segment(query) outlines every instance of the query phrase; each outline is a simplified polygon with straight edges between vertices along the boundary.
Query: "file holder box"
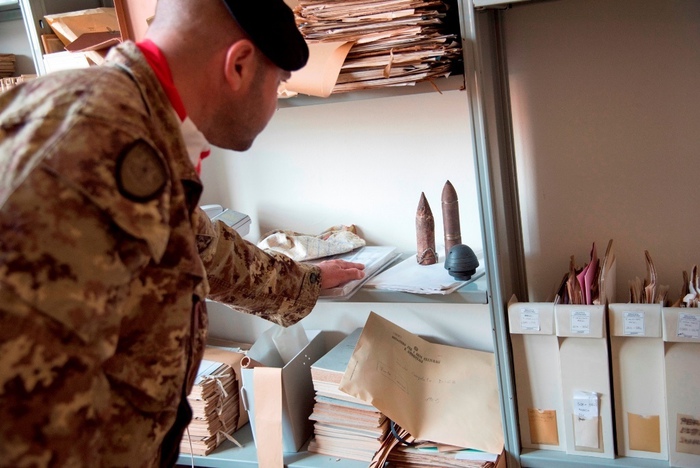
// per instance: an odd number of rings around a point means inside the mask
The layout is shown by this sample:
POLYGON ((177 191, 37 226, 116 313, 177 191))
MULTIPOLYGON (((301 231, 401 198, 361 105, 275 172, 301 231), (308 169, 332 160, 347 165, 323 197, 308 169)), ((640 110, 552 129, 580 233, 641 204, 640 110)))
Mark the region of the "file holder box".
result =
POLYGON ((607 307, 600 305, 555 305, 556 332, 559 339, 559 348, 562 384, 562 394, 566 440, 566 453, 601 458, 615 458, 615 447, 612 407, 612 397, 609 367, 609 349, 607 337, 607 307))
MULTIPOLYGON (((322 338, 318 330, 306 331, 310 343, 281 369, 279 384, 282 388, 282 412, 279 416, 282 427, 283 452, 297 452, 303 444, 313 434, 313 423, 308 418, 312 411, 314 394, 310 370, 311 364, 320 358, 325 352, 322 338)), ((255 441, 257 446, 259 441, 256 436, 255 423, 255 406, 265 403, 255 401, 255 392, 253 388, 255 368, 251 369, 242 369, 242 373, 244 396, 255 441)))
POLYGON ((521 445, 525 448, 543 449, 565 451, 564 416, 562 396, 558 338, 555 333, 554 310, 554 303, 522 303, 511 301, 508 308, 509 322, 513 354, 521 445))
POLYGON ((664 348, 662 328, 662 308, 660 304, 609 304, 609 313, 610 347, 617 442, 617 453, 621 456, 664 460, 668 460, 666 401, 664 374, 664 348))
POLYGON ((665 382, 666 386, 669 460, 671 466, 685 468, 700 466, 700 373, 697 368, 700 361, 700 310, 691 308, 662 308, 665 353, 665 382))

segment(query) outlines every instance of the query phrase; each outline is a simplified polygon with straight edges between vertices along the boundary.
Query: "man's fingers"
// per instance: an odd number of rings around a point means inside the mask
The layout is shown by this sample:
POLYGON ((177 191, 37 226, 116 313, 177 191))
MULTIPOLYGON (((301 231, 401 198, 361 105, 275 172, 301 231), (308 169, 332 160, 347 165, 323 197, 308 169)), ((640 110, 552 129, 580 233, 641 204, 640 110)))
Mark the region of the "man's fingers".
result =
POLYGON ((365 266, 365 264, 352 262, 342 261, 343 263, 343 267, 347 269, 353 269, 364 270, 365 266))

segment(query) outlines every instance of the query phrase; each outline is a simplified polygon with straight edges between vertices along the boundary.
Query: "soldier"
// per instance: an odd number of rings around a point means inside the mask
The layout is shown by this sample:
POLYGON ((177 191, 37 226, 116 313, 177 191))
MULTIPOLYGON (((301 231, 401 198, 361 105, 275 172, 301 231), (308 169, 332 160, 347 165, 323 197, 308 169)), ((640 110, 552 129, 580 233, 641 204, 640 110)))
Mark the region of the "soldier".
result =
POLYGON ((289 9, 281 0, 159 0, 155 17, 143 43, 126 42, 111 50, 103 66, 53 74, 27 83, 0 96, 0 465, 17 467, 173 466, 177 457, 179 442, 192 414, 185 398, 191 388, 206 338, 207 324, 204 298, 218 300, 281 325, 292 325, 311 311, 322 289, 363 277, 362 265, 335 261, 312 267, 260 250, 220 222, 214 226, 197 206, 202 189, 197 169, 208 143, 239 151, 247 150, 276 110, 277 86, 307 62, 308 50, 289 9))

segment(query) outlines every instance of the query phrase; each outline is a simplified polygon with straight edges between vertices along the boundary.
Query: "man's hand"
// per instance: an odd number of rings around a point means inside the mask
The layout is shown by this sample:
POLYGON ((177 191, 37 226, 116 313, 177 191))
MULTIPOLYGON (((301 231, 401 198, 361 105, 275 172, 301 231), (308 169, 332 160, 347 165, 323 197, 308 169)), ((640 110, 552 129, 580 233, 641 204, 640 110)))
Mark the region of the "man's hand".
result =
POLYGON ((363 278, 365 276, 364 269, 364 264, 349 262, 342 260, 328 260, 319 263, 317 266, 321 269, 321 289, 327 289, 332 288, 343 284, 349 281, 363 278))

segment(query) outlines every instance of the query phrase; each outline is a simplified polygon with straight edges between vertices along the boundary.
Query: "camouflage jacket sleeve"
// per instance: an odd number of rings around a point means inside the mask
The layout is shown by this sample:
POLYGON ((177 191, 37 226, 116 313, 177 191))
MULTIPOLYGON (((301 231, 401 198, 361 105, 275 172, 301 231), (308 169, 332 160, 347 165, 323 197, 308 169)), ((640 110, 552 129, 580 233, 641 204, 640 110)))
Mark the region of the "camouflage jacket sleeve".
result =
POLYGON ((199 252, 207 272, 210 289, 209 299, 224 303, 235 309, 260 316, 285 327, 294 324, 310 313, 320 295, 320 271, 317 267, 296 262, 283 255, 264 251, 241 237, 236 231, 219 221, 213 224, 199 208, 194 214, 199 252))

